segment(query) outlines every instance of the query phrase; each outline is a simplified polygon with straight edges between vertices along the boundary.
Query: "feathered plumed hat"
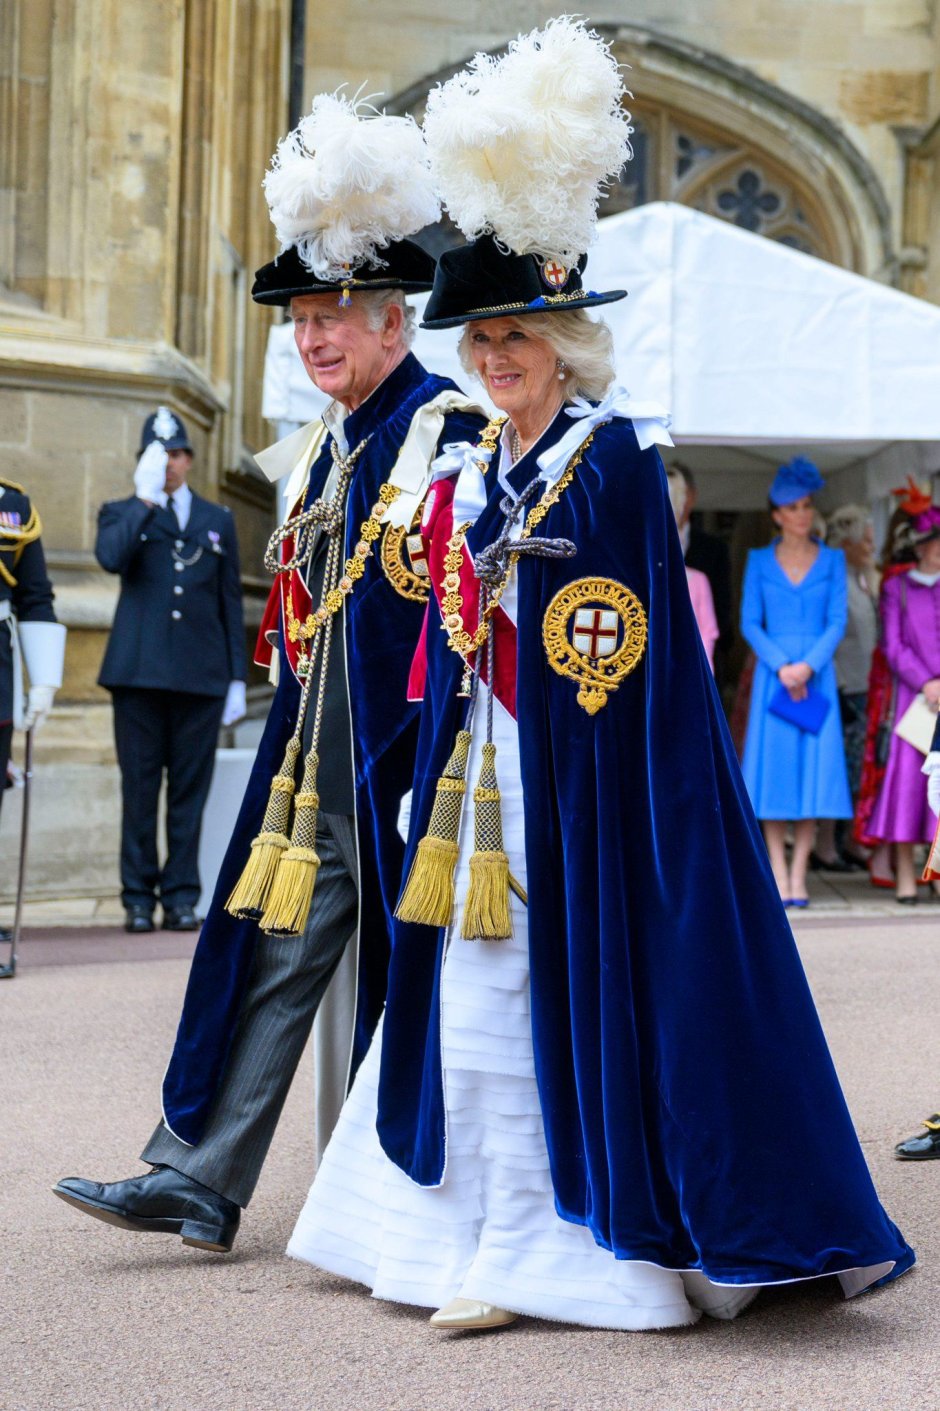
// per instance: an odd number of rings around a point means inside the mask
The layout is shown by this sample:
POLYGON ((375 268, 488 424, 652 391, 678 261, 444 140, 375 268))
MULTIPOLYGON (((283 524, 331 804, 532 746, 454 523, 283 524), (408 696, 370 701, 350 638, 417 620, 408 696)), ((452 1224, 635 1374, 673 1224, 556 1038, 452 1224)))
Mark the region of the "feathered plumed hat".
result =
POLYGON ((412 118, 386 116, 357 96, 351 99, 340 93, 317 95, 310 112, 278 145, 263 184, 272 222, 282 247, 279 256, 256 273, 252 296, 258 303, 288 306, 292 296, 336 291, 346 303, 351 289, 399 288, 410 293, 431 288, 435 260, 408 237, 440 218, 440 206, 421 129, 412 118))
POLYGON ((483 318, 589 307, 625 297, 625 290, 597 293, 584 288, 581 279, 596 232, 597 204, 603 187, 631 156, 629 116, 622 106, 625 93, 618 66, 608 46, 582 22, 564 16, 513 42, 501 58, 479 53, 467 68, 430 93, 423 125, 433 172, 447 211, 470 244, 442 254, 423 326, 439 329, 483 318))

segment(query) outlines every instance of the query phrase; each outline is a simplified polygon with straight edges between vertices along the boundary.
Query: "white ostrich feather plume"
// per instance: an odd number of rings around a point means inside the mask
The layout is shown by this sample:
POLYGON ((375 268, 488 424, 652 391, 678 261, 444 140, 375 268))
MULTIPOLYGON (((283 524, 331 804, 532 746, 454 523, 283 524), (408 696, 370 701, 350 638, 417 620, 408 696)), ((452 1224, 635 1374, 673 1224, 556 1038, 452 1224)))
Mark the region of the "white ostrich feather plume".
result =
POLYGON ((602 188, 631 157, 629 115, 621 105, 625 92, 619 69, 608 45, 582 22, 563 15, 542 29, 516 39, 501 58, 479 53, 466 69, 430 92, 423 126, 438 188, 451 217, 468 240, 489 232, 517 254, 535 253, 571 267, 595 240, 597 203, 602 188))
POLYGON ((394 240, 405 238, 439 219, 440 209, 422 131, 412 118, 388 116, 371 107, 357 95, 351 99, 340 93, 317 95, 310 112, 279 144, 262 184, 282 251, 294 245, 304 265, 322 280, 337 280, 351 267, 364 263, 380 268, 383 263, 378 252, 394 240))

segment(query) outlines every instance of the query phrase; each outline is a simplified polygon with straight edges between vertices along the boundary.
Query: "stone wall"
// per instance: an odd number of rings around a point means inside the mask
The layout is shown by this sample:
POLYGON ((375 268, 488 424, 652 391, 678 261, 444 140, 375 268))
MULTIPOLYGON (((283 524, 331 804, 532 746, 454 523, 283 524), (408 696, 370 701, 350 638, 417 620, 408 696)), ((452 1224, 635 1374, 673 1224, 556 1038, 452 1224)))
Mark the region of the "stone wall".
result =
MULTIPOLYGON (((0 475, 24 483, 39 509, 63 621, 92 640, 70 644, 70 668, 63 699, 88 699, 113 606, 114 586, 98 572, 92 554, 97 509, 104 500, 129 494, 141 423, 162 402, 184 417, 196 451, 193 488, 232 506, 250 567, 274 515, 273 493, 251 470, 250 453, 268 442, 260 406, 264 348, 271 314, 250 304, 250 273, 273 254, 274 242, 259 182, 271 151, 287 124, 288 0, 10 0, 0 20, 0 135, 0 475)), ((256 572, 246 573, 246 589, 258 599, 265 587, 256 572)))
MULTIPOLYGON (((268 584, 259 564, 275 513, 273 492, 252 467, 250 455, 271 439, 260 412, 264 348, 272 314, 250 303, 251 272, 274 255, 275 243, 259 183, 271 152, 287 127, 290 0, 6 0, 0 7, 0 476, 23 483, 38 509, 60 617, 69 627, 65 681, 56 709, 37 741, 30 890, 33 895, 110 895, 116 890, 119 799, 108 696, 95 683, 116 601, 117 582, 97 569, 93 554, 97 509, 104 500, 129 494, 142 420, 162 402, 184 418, 196 452, 193 488, 233 508, 242 551, 248 632, 252 644, 268 584)), ((0 899, 10 897, 19 800, 8 796, 0 833, 0 899)))

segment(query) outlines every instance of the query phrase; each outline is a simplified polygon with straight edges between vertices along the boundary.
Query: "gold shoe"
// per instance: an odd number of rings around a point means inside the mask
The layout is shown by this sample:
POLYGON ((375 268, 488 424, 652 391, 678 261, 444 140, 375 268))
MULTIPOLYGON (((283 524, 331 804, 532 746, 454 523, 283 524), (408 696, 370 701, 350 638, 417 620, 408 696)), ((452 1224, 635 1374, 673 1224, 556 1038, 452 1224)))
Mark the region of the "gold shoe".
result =
POLYGON ((516 1321, 519 1315, 483 1302, 457 1297, 432 1315, 429 1320, 432 1327, 443 1330, 453 1330, 457 1329, 474 1330, 496 1329, 510 1324, 516 1321))

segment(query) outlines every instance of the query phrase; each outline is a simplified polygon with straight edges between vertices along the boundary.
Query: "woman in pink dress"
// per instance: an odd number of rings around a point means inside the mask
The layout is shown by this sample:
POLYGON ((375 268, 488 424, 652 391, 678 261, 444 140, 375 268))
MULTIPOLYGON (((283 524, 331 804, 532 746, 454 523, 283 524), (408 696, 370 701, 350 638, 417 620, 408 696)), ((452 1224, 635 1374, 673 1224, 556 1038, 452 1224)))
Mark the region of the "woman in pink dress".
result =
MULTIPOLYGON (((709 664, 714 675, 714 654, 715 644, 720 634, 715 611, 711 586, 705 572, 686 566, 686 573, 693 610, 709 664)), ((677 524, 681 524, 688 493, 687 482, 678 470, 668 469, 667 474, 669 497, 677 524)))
MULTIPOLYGON (((896 726, 919 693, 924 695, 928 705, 935 710, 940 702, 940 507, 930 507, 914 520, 916 567, 886 582, 882 593, 883 650, 892 673, 894 694, 893 720, 896 726)), ((893 732, 882 785, 868 827, 873 838, 896 844, 896 895, 899 902, 912 905, 917 899, 913 858, 915 844, 932 842, 937 823, 930 809, 922 769, 925 754, 893 732)))

